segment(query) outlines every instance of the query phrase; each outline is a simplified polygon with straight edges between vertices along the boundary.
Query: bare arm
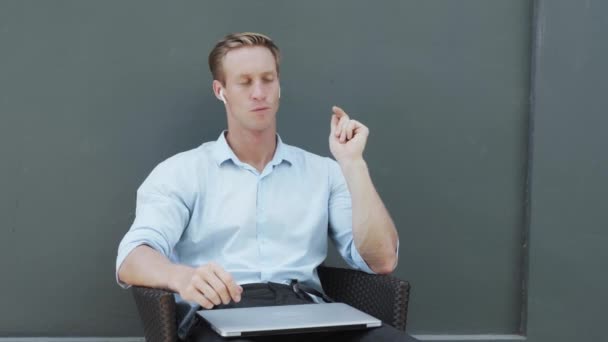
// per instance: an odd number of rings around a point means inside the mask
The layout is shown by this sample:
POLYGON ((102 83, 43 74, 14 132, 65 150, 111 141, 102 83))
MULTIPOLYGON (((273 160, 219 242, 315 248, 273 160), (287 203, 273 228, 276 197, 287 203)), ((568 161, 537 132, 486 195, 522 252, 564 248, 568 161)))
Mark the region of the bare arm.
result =
POLYGON ((346 180, 352 200, 353 238, 357 249, 365 261, 374 272, 384 274, 392 272, 396 266, 398 234, 391 218, 376 190, 371 180, 367 166, 363 158, 363 153, 369 132, 368 128, 359 122, 349 118, 347 114, 339 107, 333 107, 333 113, 331 123, 331 133, 329 139, 330 149, 340 166, 346 180))
POLYGON ((348 185, 352 200, 353 238, 358 251, 366 262, 374 272, 384 274, 392 272, 396 266, 397 258, 396 252, 398 236, 396 229, 392 220, 377 192, 371 180, 365 160, 361 159, 340 164, 342 170, 348 185))
POLYGON ((196 302, 202 306, 209 309, 222 303, 227 304, 232 300, 239 302, 241 298, 242 288, 234 282, 232 276, 215 263, 209 263, 200 267, 196 268, 171 263, 169 259, 162 254, 147 245, 139 245, 125 259, 119 269, 118 274, 121 281, 133 285, 169 289, 180 294, 185 300, 196 302))
POLYGON ((140 245, 133 250, 126 258, 119 269, 119 276, 120 280, 128 284, 148 287, 169 289, 175 292, 179 292, 179 283, 183 282, 183 279, 190 277, 194 269, 186 266, 173 264, 165 256, 154 249, 146 245, 140 245))

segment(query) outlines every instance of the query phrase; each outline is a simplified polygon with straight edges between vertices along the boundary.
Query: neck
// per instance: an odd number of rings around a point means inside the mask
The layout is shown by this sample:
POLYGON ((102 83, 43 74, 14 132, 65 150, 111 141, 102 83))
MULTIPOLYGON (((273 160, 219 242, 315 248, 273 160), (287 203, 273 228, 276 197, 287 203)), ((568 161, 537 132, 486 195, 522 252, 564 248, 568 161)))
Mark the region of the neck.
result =
POLYGON ((240 161, 248 164, 254 167, 260 172, 262 172, 264 168, 273 158, 277 145, 276 130, 266 130, 259 132, 251 131, 247 130, 229 129, 226 135, 226 139, 228 144, 240 161))

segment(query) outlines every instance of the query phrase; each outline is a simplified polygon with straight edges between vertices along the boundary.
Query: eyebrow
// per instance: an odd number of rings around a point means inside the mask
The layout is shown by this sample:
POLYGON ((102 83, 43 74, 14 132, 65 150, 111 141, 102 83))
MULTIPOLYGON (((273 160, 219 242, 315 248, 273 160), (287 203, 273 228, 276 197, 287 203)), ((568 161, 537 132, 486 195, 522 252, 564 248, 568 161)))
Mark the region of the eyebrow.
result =
MULTIPOLYGON (((261 73, 262 76, 266 76, 270 75, 274 76, 275 75, 275 71, 266 71, 261 73)), ((252 74, 240 74, 236 76, 239 78, 243 78, 252 76, 252 74)))

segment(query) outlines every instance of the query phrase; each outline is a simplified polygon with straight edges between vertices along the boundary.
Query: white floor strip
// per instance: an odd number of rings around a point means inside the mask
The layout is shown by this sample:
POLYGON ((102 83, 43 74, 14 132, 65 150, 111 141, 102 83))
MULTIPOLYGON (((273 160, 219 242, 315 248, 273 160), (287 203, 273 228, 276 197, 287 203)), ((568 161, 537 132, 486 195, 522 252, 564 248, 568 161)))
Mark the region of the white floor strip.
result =
POLYGON ((422 334, 418 335, 411 335, 414 337, 422 341, 525 341, 527 336, 517 335, 511 335, 489 334, 467 335, 425 335, 422 334))

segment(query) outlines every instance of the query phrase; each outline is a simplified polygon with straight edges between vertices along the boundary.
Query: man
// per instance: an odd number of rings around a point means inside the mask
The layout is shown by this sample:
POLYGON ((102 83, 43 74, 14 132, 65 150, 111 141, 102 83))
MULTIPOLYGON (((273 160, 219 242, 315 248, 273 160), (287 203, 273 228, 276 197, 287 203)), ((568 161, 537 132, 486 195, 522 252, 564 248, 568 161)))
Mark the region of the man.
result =
MULTIPOLYGON (((119 246, 116 268, 120 286, 137 285, 170 289, 176 292, 176 300, 187 308, 181 318, 180 337, 223 340, 193 316, 201 308, 252 306, 278 303, 276 297, 264 302, 267 295, 281 292, 287 299, 279 304, 319 301, 315 297, 290 294, 288 284, 292 278, 311 288, 322 291, 316 269, 326 258, 328 236, 334 240, 340 253, 352 267, 371 273, 387 274, 393 271, 397 263, 398 235, 393 223, 372 183, 363 155, 369 131, 362 123, 352 119, 339 107, 332 107, 329 142, 334 161, 285 144, 276 133, 276 114, 279 108, 280 90, 279 74, 280 60, 279 50, 269 37, 254 33, 241 33, 225 36, 210 53, 209 64, 213 77, 213 94, 225 104, 228 128, 217 140, 172 157, 157 166, 138 190, 136 219, 119 246)), ((406 336, 386 325, 378 330, 400 340, 406 336)), ((377 331, 355 333, 352 338, 373 338, 377 331)))

